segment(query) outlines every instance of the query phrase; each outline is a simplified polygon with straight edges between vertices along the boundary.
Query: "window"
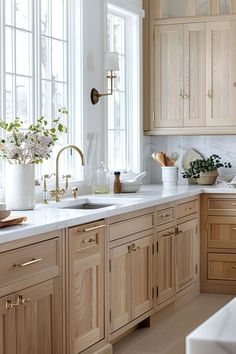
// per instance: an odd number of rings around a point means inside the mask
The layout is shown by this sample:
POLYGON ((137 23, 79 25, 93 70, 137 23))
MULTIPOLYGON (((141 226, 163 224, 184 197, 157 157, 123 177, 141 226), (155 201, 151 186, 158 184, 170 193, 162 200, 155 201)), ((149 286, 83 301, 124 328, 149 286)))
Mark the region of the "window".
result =
POLYGON ((108 51, 114 52, 118 52, 120 69, 117 79, 114 80, 114 94, 108 98, 107 140, 107 162, 109 170, 131 171, 138 172, 140 168, 139 158, 140 132, 140 75, 139 16, 114 5, 108 4, 108 51))
MULTIPOLYGON (((77 38, 80 34, 80 1, 70 0, 1 0, 0 20, 1 26, 0 30, 2 34, 0 45, 1 82, 0 87, 0 113, 2 118, 9 122, 17 116, 23 118, 25 128, 43 114, 49 122, 58 114, 58 109, 63 106, 67 107, 69 111, 68 117, 62 117, 63 123, 67 125, 69 133, 62 136, 57 147, 55 147, 54 155, 61 145, 69 143, 75 143, 81 146, 81 136, 71 132, 82 131, 75 127, 81 125, 81 121, 72 118, 81 116, 78 90, 81 86, 76 83, 80 81, 80 49, 76 43, 81 43, 77 38), (73 100, 73 91, 77 90, 77 101, 73 100), (75 60, 79 65, 74 66, 75 60)), ((70 150, 67 157, 64 153, 61 162, 62 167, 61 172, 73 172, 75 168, 75 158, 70 158, 70 150)), ((37 168, 37 176, 54 171, 53 156, 37 168)), ((1 160, 1 187, 3 187, 4 176, 3 169, 4 165, 1 160)))

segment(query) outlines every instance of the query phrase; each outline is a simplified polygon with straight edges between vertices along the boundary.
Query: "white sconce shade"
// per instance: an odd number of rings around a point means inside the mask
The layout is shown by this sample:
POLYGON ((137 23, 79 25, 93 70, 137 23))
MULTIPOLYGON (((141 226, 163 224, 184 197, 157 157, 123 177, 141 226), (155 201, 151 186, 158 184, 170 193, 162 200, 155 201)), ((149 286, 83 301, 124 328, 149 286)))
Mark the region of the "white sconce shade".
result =
POLYGON ((106 52, 105 55, 105 70, 108 71, 119 71, 119 66, 118 53, 116 52, 106 52))

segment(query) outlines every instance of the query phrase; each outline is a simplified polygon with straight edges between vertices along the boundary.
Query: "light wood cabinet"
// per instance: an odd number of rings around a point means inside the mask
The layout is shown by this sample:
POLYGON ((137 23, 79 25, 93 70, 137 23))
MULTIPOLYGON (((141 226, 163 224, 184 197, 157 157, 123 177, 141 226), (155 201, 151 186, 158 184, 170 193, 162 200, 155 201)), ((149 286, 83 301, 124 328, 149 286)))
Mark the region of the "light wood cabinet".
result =
POLYGON ((176 232, 176 292, 182 290, 197 280, 198 268, 198 244, 199 240, 198 235, 198 231, 197 218, 192 220, 178 224, 176 232))
POLYGON ((175 227, 164 229, 166 230, 157 233, 154 244, 154 254, 156 254, 156 262, 155 266, 156 274, 154 284, 155 284, 154 291, 154 296, 156 304, 162 303, 170 298, 175 295, 175 233, 175 227))
POLYGON ((201 279, 201 291, 204 292, 216 293, 235 294, 236 290, 235 280, 236 278, 236 223, 235 194, 212 194, 210 195, 202 195, 201 198, 201 279))
POLYGON ((155 51, 154 55, 155 75, 154 84, 155 88, 154 109, 154 128, 195 127, 205 125, 205 23, 188 24, 164 25, 155 26, 155 51))
POLYGON ((0 275, 1 280, 0 287, 1 296, 0 301, 0 354, 63 354, 63 319, 62 296, 61 270, 60 265, 61 261, 60 256, 60 239, 51 239, 53 240, 37 243, 31 246, 26 246, 11 251, 0 253, 0 262, 2 267, 7 266, 6 272, 0 275), (12 281, 7 284, 5 277, 8 272, 12 281), (10 293, 7 292, 14 288, 14 292, 10 293), (28 284, 33 285, 27 288, 28 284), (33 257, 37 255, 38 258, 33 257))
POLYGON ((68 250, 68 294, 67 298, 68 304, 68 322, 67 335, 69 347, 68 353, 73 354, 79 353, 103 339, 105 334, 105 311, 104 307, 105 289, 105 260, 104 256, 105 248, 105 226, 104 221, 97 222, 72 228, 69 229, 68 250))
POLYGON ((126 242, 119 246, 113 248, 111 243, 110 256, 109 276, 110 282, 110 323, 111 333, 122 327, 151 309, 152 307, 152 250, 153 236, 151 235, 140 238, 136 235, 137 239, 131 242, 126 242))
POLYGON ((236 21, 226 21, 222 22, 214 22, 206 24, 206 66, 206 86, 207 90, 206 109, 206 126, 236 126, 236 70, 235 66, 236 58, 236 21))

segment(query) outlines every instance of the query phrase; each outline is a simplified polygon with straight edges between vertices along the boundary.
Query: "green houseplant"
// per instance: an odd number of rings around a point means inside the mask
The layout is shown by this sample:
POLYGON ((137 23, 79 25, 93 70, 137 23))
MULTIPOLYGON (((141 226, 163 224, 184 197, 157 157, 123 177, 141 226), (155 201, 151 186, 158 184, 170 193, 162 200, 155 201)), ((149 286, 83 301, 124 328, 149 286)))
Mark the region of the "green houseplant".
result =
POLYGON ((214 154, 209 157, 210 158, 202 159, 198 159, 190 162, 190 165, 187 171, 183 172, 183 178, 189 178, 194 180, 199 184, 214 184, 218 175, 218 168, 223 167, 227 168, 231 168, 231 164, 228 162, 221 163, 221 157, 215 154, 214 154))

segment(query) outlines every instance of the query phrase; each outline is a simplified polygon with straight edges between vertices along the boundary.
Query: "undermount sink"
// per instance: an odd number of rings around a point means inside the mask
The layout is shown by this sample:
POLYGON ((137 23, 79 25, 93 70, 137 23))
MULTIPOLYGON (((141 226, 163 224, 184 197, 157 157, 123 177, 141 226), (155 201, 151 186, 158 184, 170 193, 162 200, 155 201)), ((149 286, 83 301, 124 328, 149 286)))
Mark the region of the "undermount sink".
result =
POLYGON ((104 204, 92 203, 86 202, 88 203, 77 204, 69 206, 62 207, 62 209, 97 209, 109 207, 115 205, 113 204, 104 204))

